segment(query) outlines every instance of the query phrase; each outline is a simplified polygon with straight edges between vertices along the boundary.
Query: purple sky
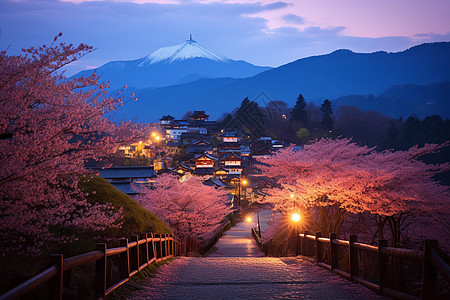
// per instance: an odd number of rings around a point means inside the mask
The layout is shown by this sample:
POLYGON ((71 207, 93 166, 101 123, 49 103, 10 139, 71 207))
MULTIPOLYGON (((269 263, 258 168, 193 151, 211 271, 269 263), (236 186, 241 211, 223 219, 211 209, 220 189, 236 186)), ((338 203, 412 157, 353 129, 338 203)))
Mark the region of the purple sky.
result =
POLYGON ((77 44, 84 42, 98 49, 68 69, 68 75, 83 69, 97 67, 109 61, 137 59, 147 55, 161 47, 183 43, 191 33, 200 45, 218 54, 237 60, 244 60, 259 65, 278 66, 300 58, 327 53, 344 48, 357 52, 390 51, 400 51, 423 42, 450 41, 450 0, 444 0, 249 0, 114 0, 94 1, 72 0, 0 0, 0 50, 8 49, 8 54, 18 54, 20 49, 50 43, 59 32, 64 32, 61 41, 77 44))

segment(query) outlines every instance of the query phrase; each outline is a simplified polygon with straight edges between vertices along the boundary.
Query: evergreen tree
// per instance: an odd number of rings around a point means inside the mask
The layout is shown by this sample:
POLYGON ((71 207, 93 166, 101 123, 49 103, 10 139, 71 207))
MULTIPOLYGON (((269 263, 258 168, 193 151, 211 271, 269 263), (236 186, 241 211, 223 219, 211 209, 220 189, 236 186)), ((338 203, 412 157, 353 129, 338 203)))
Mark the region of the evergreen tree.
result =
POLYGON ((296 103, 292 111, 291 112, 291 120, 294 120, 302 123, 303 127, 307 128, 308 124, 308 117, 306 109, 306 102, 302 94, 300 94, 297 99, 296 103))
POLYGON ((332 130, 334 123, 332 116, 333 112, 332 111, 332 107, 331 103, 327 98, 321 106, 320 110, 321 110, 323 114, 322 119, 322 127, 327 130, 332 130))
POLYGON ((246 98, 242 102, 240 107, 231 119, 227 115, 226 122, 224 120, 224 128, 227 129, 237 128, 248 134, 253 138, 257 138, 265 135, 265 124, 264 117, 257 103, 246 98))
POLYGON ((241 103, 241 105, 238 111, 238 113, 246 110, 249 105, 251 102, 248 98, 247 96, 241 103))

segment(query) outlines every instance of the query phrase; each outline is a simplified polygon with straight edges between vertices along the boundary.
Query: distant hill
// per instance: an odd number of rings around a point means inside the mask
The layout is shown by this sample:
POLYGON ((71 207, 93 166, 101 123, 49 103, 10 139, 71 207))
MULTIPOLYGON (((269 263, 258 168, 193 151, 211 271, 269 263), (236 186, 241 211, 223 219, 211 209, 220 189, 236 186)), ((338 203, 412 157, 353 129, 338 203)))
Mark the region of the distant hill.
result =
POLYGON ((300 92, 308 102, 322 103, 324 99, 333 99, 349 95, 379 95, 392 86, 398 86, 410 84, 417 85, 427 85, 439 82, 450 81, 450 42, 424 44, 413 47, 405 51, 396 53, 378 52, 365 54, 357 53, 347 50, 339 50, 329 54, 301 59, 268 71, 263 72, 252 77, 241 79, 220 78, 216 79, 201 79, 193 82, 161 88, 151 89, 129 89, 135 92, 139 100, 135 103, 125 105, 117 112, 116 119, 135 117, 140 121, 154 121, 158 119, 164 114, 171 114, 180 118, 187 110, 206 110, 212 118, 216 118, 238 106, 246 96, 257 102, 261 100, 264 107, 266 99, 286 101, 291 108, 300 92), (254 98, 262 92, 266 93, 263 100, 254 98))
POLYGON ((402 85, 389 88, 378 96, 370 95, 351 95, 338 98, 333 101, 333 107, 337 109, 339 106, 348 105, 356 106, 364 110, 375 110, 394 118, 401 117, 405 119, 414 114, 421 119, 427 116, 435 115, 439 115, 444 118, 450 118, 450 82, 435 83, 428 85, 402 85))
POLYGON ((244 78, 252 76, 272 68, 256 66, 244 61, 236 61, 214 53, 201 46, 191 38, 184 43, 179 45, 160 48, 147 56, 136 60, 124 61, 112 61, 96 69, 83 71, 72 77, 90 76, 95 71, 100 77, 100 81, 105 82, 110 81, 110 85, 112 89, 120 89, 125 85, 132 87, 141 89, 167 86, 194 81, 203 78, 216 78, 223 77, 244 78))

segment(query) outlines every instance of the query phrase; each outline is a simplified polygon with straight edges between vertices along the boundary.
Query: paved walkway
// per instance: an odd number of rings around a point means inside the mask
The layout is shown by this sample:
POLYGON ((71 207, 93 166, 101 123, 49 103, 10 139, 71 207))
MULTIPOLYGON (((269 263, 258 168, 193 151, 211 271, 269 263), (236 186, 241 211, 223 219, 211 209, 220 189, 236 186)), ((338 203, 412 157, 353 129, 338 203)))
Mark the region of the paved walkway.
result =
MULTIPOLYGON (((350 282, 322 268, 316 266, 312 263, 299 257, 279 258, 263 257, 250 234, 250 227, 256 227, 254 223, 240 223, 228 231, 216 244, 217 250, 207 257, 180 257, 170 263, 159 268, 155 278, 148 278, 138 286, 139 290, 127 299, 139 300, 148 299, 194 299, 198 300, 207 299, 387 299, 372 292, 364 287, 350 282)), ((271 213, 266 213, 264 218, 270 218, 271 213)), ((260 224, 264 225, 262 219, 260 224)))
POLYGON ((251 215, 251 221, 249 222, 245 221, 237 224, 225 233, 223 237, 219 239, 215 246, 216 250, 207 257, 264 257, 264 253, 260 251, 259 247, 255 242, 251 234, 251 228, 256 226, 256 219, 255 215, 251 215))

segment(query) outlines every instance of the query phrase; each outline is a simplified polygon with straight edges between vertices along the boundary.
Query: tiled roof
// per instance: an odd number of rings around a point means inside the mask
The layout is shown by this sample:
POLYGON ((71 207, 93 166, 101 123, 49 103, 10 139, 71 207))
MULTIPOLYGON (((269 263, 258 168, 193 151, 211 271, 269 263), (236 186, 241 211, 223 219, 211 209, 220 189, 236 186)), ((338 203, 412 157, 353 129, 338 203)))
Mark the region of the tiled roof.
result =
POLYGON ((106 179, 132 178, 149 178, 155 176, 155 171, 153 166, 148 166, 142 167, 137 166, 133 167, 115 167, 104 169, 97 169, 99 172, 99 176, 106 179))

